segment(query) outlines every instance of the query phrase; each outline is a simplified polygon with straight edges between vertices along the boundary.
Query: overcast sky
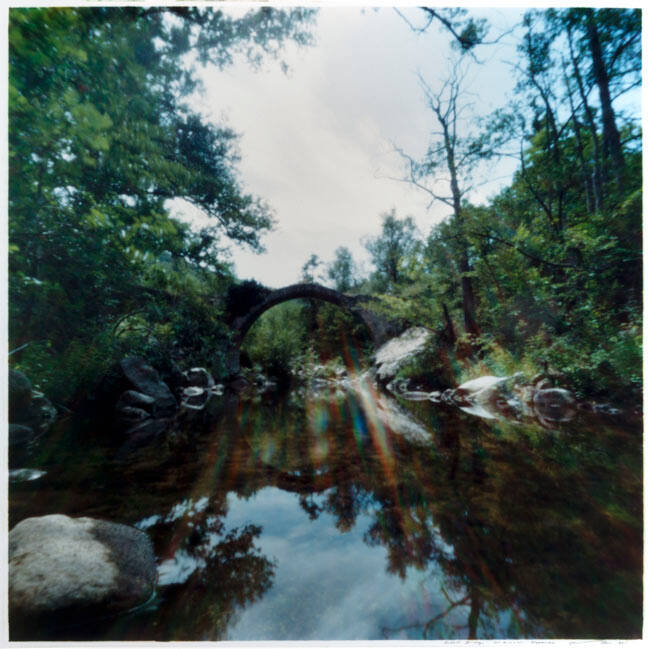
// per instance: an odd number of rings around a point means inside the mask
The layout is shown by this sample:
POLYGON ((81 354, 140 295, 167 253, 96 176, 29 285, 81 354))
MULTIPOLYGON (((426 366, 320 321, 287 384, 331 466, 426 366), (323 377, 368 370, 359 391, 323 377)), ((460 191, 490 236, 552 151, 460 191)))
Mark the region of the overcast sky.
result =
MULTIPOLYGON (((238 278, 253 278, 274 288, 298 281, 302 266, 312 253, 330 263, 338 246, 348 246, 356 260, 369 264, 360 239, 380 233, 381 214, 395 207, 400 218, 411 214, 424 235, 450 211, 441 204, 430 206, 427 194, 390 177, 403 177, 402 164, 392 145, 396 145, 417 156, 424 152, 433 123, 418 78, 418 71, 433 89, 446 77, 451 54, 449 33, 433 25, 426 34, 416 35, 393 9, 366 10, 350 7, 322 7, 314 29, 317 44, 308 48, 288 47, 284 57, 291 69, 287 76, 272 62, 256 72, 243 62, 221 72, 210 68, 203 73, 205 93, 194 106, 210 119, 228 125, 240 134, 241 178, 247 191, 263 198, 273 209, 278 227, 262 240, 268 252, 258 255, 233 246, 233 257, 238 278)), ((484 65, 472 65, 467 80, 477 109, 485 113, 504 104, 512 90, 513 74, 505 60, 514 61, 515 36, 510 36, 497 46, 484 47, 477 53, 484 65)), ((485 11, 496 31, 504 31, 516 23, 522 12, 518 10, 485 11)), ((488 173, 496 181, 481 188, 483 196, 491 195, 511 176, 512 166, 494 167, 488 173)), ((185 206, 175 206, 174 213, 202 222, 198 216, 185 206)), ((423 22, 419 9, 402 10, 413 19, 423 22)))

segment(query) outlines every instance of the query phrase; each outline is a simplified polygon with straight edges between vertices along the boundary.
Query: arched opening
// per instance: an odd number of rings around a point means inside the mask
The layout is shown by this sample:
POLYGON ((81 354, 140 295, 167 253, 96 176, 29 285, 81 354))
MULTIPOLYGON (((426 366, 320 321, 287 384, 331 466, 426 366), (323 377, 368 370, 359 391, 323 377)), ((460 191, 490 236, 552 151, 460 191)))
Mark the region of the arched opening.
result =
MULTIPOLYGON (((243 294, 237 297, 243 298, 243 304, 237 299, 231 299, 229 322, 233 332, 232 345, 229 352, 228 365, 231 375, 238 375, 241 369, 240 348, 244 339, 251 328, 265 312, 273 307, 292 300, 304 299, 333 304, 345 311, 350 312, 364 324, 375 348, 403 331, 405 324, 391 319, 377 312, 372 308, 377 299, 366 295, 347 295, 315 283, 304 283, 291 285, 277 290, 270 290, 252 281, 252 287, 234 287, 243 294)), ((271 335, 279 335, 278 332, 284 333, 285 329, 279 324, 271 335)))
POLYGON ((358 369, 375 349, 373 333, 358 313, 332 301, 312 298, 291 298, 269 305, 246 327, 240 340, 240 363, 242 368, 256 368, 282 386, 287 386, 298 373, 303 372, 308 374, 316 368, 321 372, 333 374, 337 371, 358 369))

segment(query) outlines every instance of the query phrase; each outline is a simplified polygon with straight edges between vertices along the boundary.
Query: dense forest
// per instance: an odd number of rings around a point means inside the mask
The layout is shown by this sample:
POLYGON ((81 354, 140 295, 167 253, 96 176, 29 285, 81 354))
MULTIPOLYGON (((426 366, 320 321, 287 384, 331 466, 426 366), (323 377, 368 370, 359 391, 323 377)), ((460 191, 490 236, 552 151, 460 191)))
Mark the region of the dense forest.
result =
MULTIPOLYGON (((232 242, 263 251, 264 234, 274 227, 273 208, 244 189, 238 175, 237 134, 193 111, 188 99, 199 84, 196 67, 209 64, 225 70, 239 56, 254 66, 270 60, 281 66, 284 43, 312 46, 316 10, 260 8, 236 17, 207 7, 12 9, 9 23, 9 360, 57 405, 72 408, 113 363, 136 352, 164 373, 170 365, 208 367, 215 377, 226 378, 225 351, 232 333, 229 323, 238 298, 262 288, 236 278, 224 249, 232 242), (171 217, 168 202, 181 197, 211 217, 213 226, 199 230, 171 217)), ((640 111, 631 116, 618 109, 620 98, 641 86, 641 10, 581 8, 527 12, 521 27, 516 93, 498 110, 468 131, 460 120, 465 60, 480 63, 481 52, 490 47, 484 23, 456 10, 422 10, 430 38, 454 41, 457 62, 442 87, 422 85, 431 123, 427 153, 420 159, 403 150, 404 179, 447 207, 449 216, 422 237, 410 217, 389 206, 381 216, 381 232, 363 240, 374 267, 363 276, 349 249, 341 246, 329 263, 311 255, 296 281, 321 282, 346 293, 375 295, 387 313, 437 332, 436 342, 461 363, 457 381, 473 374, 556 371, 578 395, 638 402, 642 380, 642 162, 640 111), (471 203, 477 165, 514 154, 519 166, 509 185, 485 204, 471 203)), ((276 306, 261 318, 246 338, 244 359, 249 366, 276 376, 307 362, 361 363, 372 350, 362 325, 334 306, 305 300, 276 306)))

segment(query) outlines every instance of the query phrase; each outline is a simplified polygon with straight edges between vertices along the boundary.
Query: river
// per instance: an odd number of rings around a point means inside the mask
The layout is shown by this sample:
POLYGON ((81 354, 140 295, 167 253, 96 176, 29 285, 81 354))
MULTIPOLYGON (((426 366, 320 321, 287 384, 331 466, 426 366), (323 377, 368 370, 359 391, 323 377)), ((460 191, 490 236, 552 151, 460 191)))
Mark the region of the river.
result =
POLYGON ((482 419, 448 405, 406 401, 380 394, 363 382, 354 389, 341 387, 276 396, 225 395, 183 421, 175 433, 153 447, 125 450, 119 441, 96 436, 90 421, 62 421, 34 452, 28 465, 45 473, 9 483, 10 528, 25 517, 55 513, 100 518, 134 526, 150 534, 158 562, 158 586, 150 602, 123 616, 57 629, 32 629, 29 640, 346 640, 508 638, 632 638, 641 636, 643 556, 642 423, 580 411, 573 420, 550 427, 512 421, 482 419))

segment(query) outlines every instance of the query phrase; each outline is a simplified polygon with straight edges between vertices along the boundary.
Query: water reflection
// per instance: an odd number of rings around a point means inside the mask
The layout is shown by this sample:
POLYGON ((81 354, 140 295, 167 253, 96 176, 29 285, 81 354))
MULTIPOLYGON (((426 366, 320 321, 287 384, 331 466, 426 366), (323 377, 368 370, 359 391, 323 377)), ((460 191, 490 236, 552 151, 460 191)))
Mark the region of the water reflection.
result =
POLYGON ((159 589, 156 601, 131 615, 94 628, 43 632, 50 639, 231 640, 531 637, 596 638, 640 637, 642 589, 642 459, 640 430, 621 427, 584 412, 552 433, 539 427, 483 420, 430 401, 399 402, 362 383, 354 388, 278 400, 235 399, 187 421, 174 437, 154 449, 145 447, 126 457, 109 444, 99 451, 96 439, 84 446, 73 433, 62 434, 57 444, 41 449, 39 467, 47 472, 37 481, 10 486, 10 525, 25 517, 56 512, 100 517, 136 525, 151 534, 159 561, 159 589))

